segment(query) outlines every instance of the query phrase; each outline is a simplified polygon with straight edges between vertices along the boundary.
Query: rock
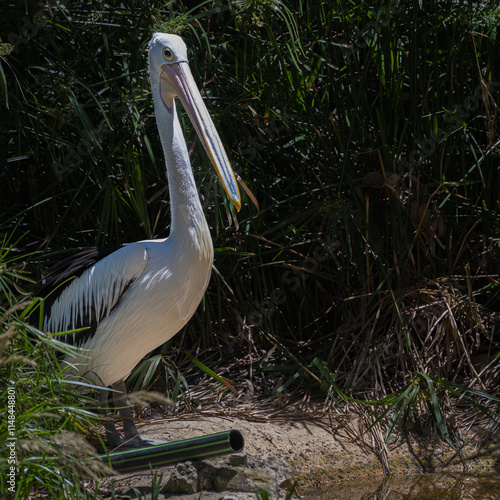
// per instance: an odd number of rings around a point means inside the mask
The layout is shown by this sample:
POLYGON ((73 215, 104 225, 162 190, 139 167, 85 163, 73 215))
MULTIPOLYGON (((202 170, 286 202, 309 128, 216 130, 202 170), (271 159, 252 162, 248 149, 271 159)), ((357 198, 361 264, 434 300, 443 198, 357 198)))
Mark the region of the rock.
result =
POLYGON ((166 485, 162 488, 162 492, 178 494, 187 494, 199 492, 198 478, 199 474, 196 464, 192 462, 184 462, 177 465, 171 475, 166 485))
POLYGON ((163 493, 184 494, 189 494, 198 492, 203 490, 212 489, 213 481, 216 471, 214 467, 205 462, 191 462, 178 463, 166 484, 162 489, 163 493))
POLYGON ((272 455, 267 455, 260 457, 253 457, 240 461, 242 465, 231 465, 228 457, 199 462, 187 462, 178 464, 166 484, 162 489, 162 493, 183 494, 211 490, 219 492, 236 492, 254 493, 262 489, 278 497, 280 488, 290 489, 292 483, 290 479, 291 475, 288 465, 285 461, 272 455))
POLYGON ((261 489, 275 491, 276 489, 276 479, 272 472, 267 472, 263 470, 246 467, 222 467, 217 472, 213 483, 215 491, 248 492, 255 492, 261 489))
POLYGON ((199 472, 199 479, 198 483, 199 487, 199 491, 205 490, 209 490, 213 488, 213 482, 216 475, 217 471, 216 467, 215 467, 209 463, 205 462, 196 462, 200 465, 199 472))
POLYGON ((231 455, 228 457, 229 463, 232 466, 236 466, 247 465, 248 461, 248 457, 245 455, 231 455))

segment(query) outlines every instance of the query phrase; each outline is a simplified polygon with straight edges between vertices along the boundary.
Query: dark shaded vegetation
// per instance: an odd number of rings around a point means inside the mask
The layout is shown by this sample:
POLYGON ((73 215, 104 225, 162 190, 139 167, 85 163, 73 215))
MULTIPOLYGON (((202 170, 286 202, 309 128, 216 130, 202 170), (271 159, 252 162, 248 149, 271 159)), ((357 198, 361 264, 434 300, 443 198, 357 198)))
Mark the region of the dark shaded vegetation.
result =
MULTIPOLYGON (((153 114, 145 51, 153 30, 181 33, 188 46, 192 69, 235 169, 248 188, 241 213, 235 213, 223 193, 186 117, 182 114, 194 171, 216 248, 215 272, 202 306, 183 332, 143 363, 133 382, 138 387, 161 383, 172 397, 200 376, 199 368, 186 370, 185 348, 208 369, 221 370, 234 382, 251 379, 258 396, 326 393, 339 402, 345 395, 361 400, 381 400, 390 413, 387 429, 427 428, 430 421, 450 443, 456 439, 444 415, 460 407, 498 413, 500 329, 500 177, 499 134, 500 70, 497 2, 429 1, 315 1, 235 0, 188 5, 131 0, 115 5, 90 0, 86 2, 7 2, 0 10, 0 181, 2 187, 0 229, 15 260, 0 269, 15 269, 25 261, 34 281, 53 263, 80 248, 168 236, 169 210, 164 161, 153 114)), ((1 314, 22 297, 17 285, 9 288, 1 314)))

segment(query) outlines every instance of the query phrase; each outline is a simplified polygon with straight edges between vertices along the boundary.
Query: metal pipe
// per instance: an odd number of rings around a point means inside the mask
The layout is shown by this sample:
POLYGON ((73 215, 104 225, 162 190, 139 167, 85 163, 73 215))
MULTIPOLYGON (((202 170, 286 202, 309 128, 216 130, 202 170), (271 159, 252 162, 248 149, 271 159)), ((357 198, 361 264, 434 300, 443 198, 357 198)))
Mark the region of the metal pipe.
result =
POLYGON ((113 452, 98 457, 105 463, 113 469, 120 472, 128 472, 148 469, 151 465, 156 467, 174 464, 178 462, 192 460, 199 460, 228 454, 242 452, 244 445, 244 438, 238 430, 232 430, 214 434, 152 446, 113 452))

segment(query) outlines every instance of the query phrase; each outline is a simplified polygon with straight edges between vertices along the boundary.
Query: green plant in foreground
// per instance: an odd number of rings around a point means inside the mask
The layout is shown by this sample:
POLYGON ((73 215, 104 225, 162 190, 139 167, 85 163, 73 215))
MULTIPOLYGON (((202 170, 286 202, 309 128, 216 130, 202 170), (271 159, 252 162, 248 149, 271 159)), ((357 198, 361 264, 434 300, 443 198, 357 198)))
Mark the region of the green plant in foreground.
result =
POLYGON ((64 372, 59 365, 57 353, 61 348, 60 342, 25 323, 22 318, 28 308, 33 307, 34 303, 16 304, 15 297, 19 292, 16 286, 21 278, 18 268, 12 267, 8 248, 1 248, 0 253, 0 320, 2 329, 0 335, 0 490, 6 494, 6 498, 19 499, 33 496, 76 499, 91 498, 95 496, 87 491, 83 485, 90 484, 100 475, 108 470, 100 461, 91 459, 97 455, 86 439, 99 420, 91 409, 95 407, 95 400, 80 390, 87 385, 80 381, 66 382, 64 372))
POLYGON ((53 344, 54 341, 32 331, 15 316, 15 310, 8 310, 2 319, 3 332, 0 338, 2 349, 0 361, 0 414, 2 418, 0 425, 0 477, 0 490, 15 494, 11 498, 26 498, 37 490, 54 498, 59 498, 63 490, 70 498, 87 498, 81 479, 94 480, 107 469, 98 461, 90 459, 97 454, 85 438, 89 436, 89 430, 96 427, 96 415, 87 408, 95 407, 95 401, 78 390, 81 384, 71 385, 64 380, 64 373, 59 367, 53 344), (10 469, 14 456, 16 471, 13 485, 7 482, 10 469))
MULTIPOLYGON (((274 497, 274 496, 270 494, 267 490, 261 489, 257 492, 256 491, 256 496, 258 500, 269 500, 274 497)), ((295 481, 291 488, 286 494, 284 498, 284 500, 291 500, 294 496, 297 486, 298 483, 299 482, 295 481)))
MULTIPOLYGON (((161 489, 163 477, 163 473, 159 474, 157 470, 151 470, 151 492, 149 498, 152 500, 159 500, 160 496, 161 489)), ((132 490, 137 496, 137 500, 142 500, 143 496, 138 488, 133 487, 132 490)))
POLYGON ((460 400, 470 405, 481 412, 490 417, 496 418, 500 417, 497 405, 494 410, 488 406, 486 402, 496 404, 500 403, 500 398, 479 390, 473 389, 460 384, 417 372, 410 382, 400 389, 376 401, 359 401, 370 405, 387 406, 384 412, 377 418, 376 423, 388 415, 389 419, 386 434, 386 442, 388 442, 394 430, 399 429, 399 434, 404 435, 410 422, 420 427, 425 419, 425 415, 429 415, 446 442, 454 447, 460 444, 452 433, 450 426, 447 422, 447 412, 453 405, 449 402, 449 397, 456 398, 456 403, 460 400), (482 404, 473 398, 481 398, 482 404))

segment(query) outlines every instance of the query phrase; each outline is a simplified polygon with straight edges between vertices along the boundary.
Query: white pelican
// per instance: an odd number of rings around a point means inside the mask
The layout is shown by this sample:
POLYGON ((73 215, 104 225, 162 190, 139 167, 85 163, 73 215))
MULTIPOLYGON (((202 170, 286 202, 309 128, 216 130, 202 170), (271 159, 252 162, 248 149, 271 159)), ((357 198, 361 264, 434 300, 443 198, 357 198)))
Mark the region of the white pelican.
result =
MULTIPOLYGON (((170 235, 167 239, 148 240, 81 252, 49 269, 49 279, 35 294, 45 298, 43 331, 60 332, 89 327, 79 333, 67 335, 63 340, 83 348, 76 358, 66 358, 78 375, 83 375, 98 384, 125 393, 124 380, 143 357, 175 335, 189 320, 199 305, 209 282, 213 259, 213 247, 208 225, 205 219, 192 172, 187 148, 176 112, 175 97, 183 104, 214 166, 231 201, 240 210, 240 196, 236 181, 224 149, 189 69, 186 46, 180 37, 171 34, 155 33, 149 45, 149 68, 156 119, 166 161, 172 218, 170 235)), ((139 445, 142 441, 131 418, 130 408, 121 408, 126 442, 139 445)), ((117 444, 120 440, 112 422, 107 425, 107 443, 117 444)), ((124 395, 120 399, 123 407, 124 395)))

